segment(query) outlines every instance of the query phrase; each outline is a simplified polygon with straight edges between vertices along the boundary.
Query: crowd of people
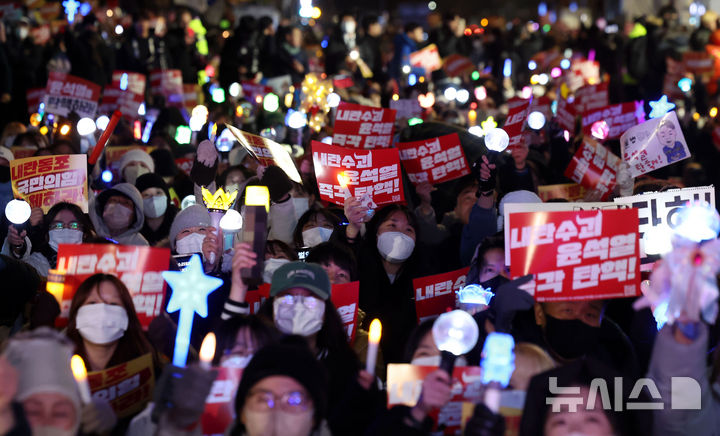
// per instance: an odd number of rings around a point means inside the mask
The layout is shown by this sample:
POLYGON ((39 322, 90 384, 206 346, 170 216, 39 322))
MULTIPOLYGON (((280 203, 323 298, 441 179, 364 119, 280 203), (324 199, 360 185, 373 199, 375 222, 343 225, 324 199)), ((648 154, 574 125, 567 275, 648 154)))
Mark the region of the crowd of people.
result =
MULTIPOLYGON (((462 435, 708 435, 717 433, 718 386, 717 328, 711 323, 682 319, 659 330, 651 309, 634 310, 635 298, 538 302, 522 288, 531 277, 511 278, 503 232, 504 206, 509 203, 540 203, 539 186, 570 183, 564 172, 583 139, 582 131, 562 129, 552 116, 540 129, 527 129, 513 151, 491 160, 481 137, 467 131, 477 120, 506 118, 509 98, 525 94, 539 62, 538 53, 555 53, 561 58, 595 58, 611 103, 658 100, 666 91, 665 80, 685 53, 720 44, 720 20, 708 10, 695 25, 684 24, 672 5, 626 23, 549 20, 547 15, 529 22, 492 17, 477 20, 451 11, 428 10, 426 23, 387 14, 343 12, 332 18, 242 14, 218 1, 203 15, 190 8, 124 10, 98 7, 60 28, 40 45, 31 32, 41 26, 32 12, 0 27, 0 211, 15 195, 10 168, 18 150, 31 157, 88 153, 87 136, 78 132, 76 114, 51 116, 28 102, 28 90, 45 87, 49 73, 60 71, 108 87, 115 71, 142 73, 148 80, 142 114, 121 119, 111 134, 104 154, 119 146, 137 145, 114 163, 105 158, 88 165, 88 208, 65 201, 33 208, 25 225, 12 224, 4 215, 0 228, 0 342, 0 433, 8 435, 171 435, 202 434, 201 420, 220 370, 242 368, 242 376, 232 388, 233 420, 222 432, 234 435, 428 435, 443 431, 438 414, 457 393, 457 380, 441 367, 442 353, 433 335, 434 319, 417 319, 415 279, 469 267, 465 284, 477 284, 495 294, 489 304, 471 311, 480 333, 476 346, 456 360, 456 367, 480 366, 485 339, 496 331, 513 335, 515 368, 501 398, 519 397, 520 423, 479 401, 464 417, 462 435), (332 141, 334 107, 314 106, 307 114, 316 124, 299 128, 288 125, 286 115, 302 108, 307 76, 350 82, 333 90, 345 102, 387 108, 395 101, 434 95, 433 104, 419 104, 417 117, 396 119, 396 139, 407 141, 458 133, 472 173, 436 186, 404 180, 405 202, 370 208, 364 199, 348 196, 342 206, 322 201, 312 156, 312 141, 332 141), (222 285, 208 296, 206 316, 194 315, 187 366, 171 364, 181 319, 166 308, 174 290, 168 286, 158 315, 143 327, 130 287, 115 274, 95 273, 75 288, 68 308, 47 291, 58 267, 58 247, 63 244, 110 244, 164 248, 172 254, 167 270, 182 271, 191 255, 199 254, 205 275, 222 279, 222 285), (263 253, 253 242, 235 239, 228 248, 201 190, 238 193, 229 208, 244 214, 247 188, 260 186, 270 194, 266 230, 263 253), (92 377, 145 357, 153 378, 148 395, 120 415, 111 403, 116 394, 98 393, 84 399, 69 364, 74 353, 81 357, 92 377), (196 85, 207 116, 190 141, 180 141, 175 133, 197 115, 150 91, 152 70, 180 70, 183 83, 196 85), (262 165, 240 142, 218 145, 227 124, 289 146, 301 184, 278 165, 262 165), (413 404, 388 406, 387 365, 404 364, 431 367, 413 404), (460 54, 475 67, 456 76, 441 68, 429 73, 410 61, 411 54, 433 43, 441 59, 460 54), (335 286, 359 281, 357 330, 351 340, 331 296, 335 286), (701 393, 699 410, 672 410, 676 377, 695 379, 701 393), (278 77, 287 79, 279 110, 248 90, 278 77), (376 318, 383 324, 378 359, 373 369, 367 366, 369 325, 376 318), (655 410, 602 407, 607 398, 655 401, 655 410), (212 331, 218 340, 211 367, 200 361, 201 342, 212 331), (570 395, 557 386, 576 388, 583 399, 577 407, 554 408, 553 401, 570 395), (255 307, 248 294, 269 286, 269 296, 255 307), (447 87, 470 90, 464 101, 442 94, 447 87), (655 389, 633 390, 636 381, 648 379, 655 389), (596 380, 607 381, 609 395, 597 389, 596 380), (177 166, 182 159, 193 162, 189 172, 177 166), (260 264, 263 272, 252 278, 246 273, 260 264)), ((692 156, 617 186, 610 198, 666 189, 720 184, 720 172, 711 170, 720 157, 716 125, 719 71, 692 80, 692 89, 674 102, 692 156)), ((529 87, 535 97, 561 98, 559 80, 529 87)), ((613 153, 621 156, 619 139, 601 141, 613 153)), ((589 189, 584 200, 597 201, 600 196, 589 189)))

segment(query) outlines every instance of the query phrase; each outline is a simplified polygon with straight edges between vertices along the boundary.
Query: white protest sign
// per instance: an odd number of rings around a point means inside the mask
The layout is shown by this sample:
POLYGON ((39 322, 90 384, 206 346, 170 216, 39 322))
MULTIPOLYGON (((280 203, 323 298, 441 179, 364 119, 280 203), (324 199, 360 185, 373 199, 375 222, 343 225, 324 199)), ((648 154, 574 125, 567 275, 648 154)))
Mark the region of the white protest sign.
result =
POLYGON ((671 111, 661 117, 655 118, 628 129, 621 137, 622 158, 629 164, 632 178, 690 157, 690 153, 675 112, 671 111))

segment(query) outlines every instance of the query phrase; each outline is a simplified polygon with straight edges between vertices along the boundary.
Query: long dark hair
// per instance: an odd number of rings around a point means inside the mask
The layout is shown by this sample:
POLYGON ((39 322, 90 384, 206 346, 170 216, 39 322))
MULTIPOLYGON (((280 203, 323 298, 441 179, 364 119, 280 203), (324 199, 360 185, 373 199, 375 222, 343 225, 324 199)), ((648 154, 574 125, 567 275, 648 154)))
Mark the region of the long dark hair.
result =
POLYGON ((67 202, 59 202, 51 207, 45 216, 43 221, 44 231, 46 234, 50 229, 50 225, 61 211, 66 210, 72 213, 75 217, 78 223, 82 226, 83 236, 83 242, 95 236, 95 230, 93 225, 88 216, 84 213, 80 207, 75 204, 67 202))
POLYGON ((69 319, 66 335, 75 343, 76 351, 83 359, 87 359, 82 336, 76 326, 77 311, 85 302, 93 290, 98 289, 101 284, 105 282, 112 283, 115 287, 128 317, 128 327, 123 336, 119 339, 117 347, 108 364, 109 367, 123 363, 149 353, 153 355, 153 362, 157 365, 157 353, 146 337, 139 320, 130 294, 124 283, 114 275, 98 273, 87 278, 78 288, 72 300, 69 312, 69 319))
POLYGON ((340 222, 339 218, 333 213, 326 209, 313 206, 300 217, 295 228, 293 235, 293 241, 298 249, 304 247, 304 243, 302 234, 303 228, 310 220, 315 218, 320 215, 326 218, 327 221, 331 223, 336 229, 340 222))
POLYGON ((354 253, 345 246, 332 242, 324 242, 312 248, 309 252, 305 261, 309 263, 314 263, 324 265, 332 262, 341 268, 349 272, 351 281, 357 280, 358 276, 357 267, 357 262, 354 253))
POLYGON ((367 256, 380 260, 382 258, 377 247, 377 233, 380 226, 389 219, 392 214, 396 212, 400 212, 404 214, 408 221, 415 231, 415 247, 410 257, 403 262, 398 274, 406 270, 409 265, 413 265, 417 262, 418 245, 420 229, 416 217, 410 209, 403 205, 391 204, 379 210, 366 225, 367 231, 364 237, 359 259, 366 259, 367 256))

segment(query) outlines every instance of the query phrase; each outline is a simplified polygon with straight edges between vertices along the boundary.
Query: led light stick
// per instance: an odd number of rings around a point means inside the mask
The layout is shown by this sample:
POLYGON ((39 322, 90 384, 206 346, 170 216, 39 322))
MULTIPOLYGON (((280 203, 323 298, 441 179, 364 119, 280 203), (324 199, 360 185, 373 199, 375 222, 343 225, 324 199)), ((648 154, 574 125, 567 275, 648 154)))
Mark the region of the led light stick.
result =
POLYGON ((366 371, 372 375, 374 375, 377 358, 378 348, 381 337, 382 329, 381 323, 379 319, 375 319, 370 323, 368 342, 368 347, 366 361, 366 371))
POLYGON ((481 364, 482 370, 482 383, 486 385, 484 403, 493 413, 498 413, 500 408, 500 395, 501 389, 507 387, 508 384, 515 367, 515 357, 513 351, 515 343, 513 338, 510 334, 493 332, 487 336, 483 347, 481 364))
POLYGON ((81 400, 83 404, 89 404, 92 400, 91 393, 87 377, 87 371, 83 359, 78 355, 76 354, 71 357, 71 369, 79 390, 81 400))
MULTIPOLYGON (((203 201, 211 217, 212 226, 216 229, 215 233, 216 237, 221 238, 220 231, 222 227, 221 221, 225 215, 227 210, 231 208, 235 201, 237 196, 237 191, 231 192, 225 192, 222 187, 216 190, 214 194, 212 194, 203 186, 201 190, 203 201)), ((215 259, 215 253, 211 253, 209 261, 210 263, 214 263, 215 259)))
POLYGON ((485 289, 481 286, 476 284, 470 284, 456 291, 460 308, 461 309, 473 315, 485 309, 489 305, 490 301, 494 296, 494 293, 489 288, 485 289))
POLYGON ((110 136, 113 132, 122 115, 122 114, 119 110, 115 110, 112 115, 108 124, 98 140, 88 161, 88 164, 93 165, 97 162, 110 136))
POLYGON ((30 217, 31 213, 31 207, 24 199, 13 199, 7 203, 5 210, 5 214, 7 218, 13 225, 19 234, 26 226, 26 224, 30 217))
POLYGON ((210 331, 205 337, 201 345, 199 356, 201 369, 210 370, 212 363, 213 358, 216 350, 216 337, 214 333, 210 331))
POLYGON ((241 214, 234 209, 229 209, 220 220, 219 223, 220 228, 223 234, 223 252, 233 248, 235 235, 241 230, 243 221, 241 214))
POLYGON ((270 200, 269 199, 269 192, 267 186, 248 186, 245 191, 246 195, 243 222, 241 241, 249 244, 257 255, 257 263, 253 268, 241 268, 241 276, 244 282, 249 286, 253 286, 262 283, 262 278, 264 266, 265 247, 267 236, 267 224, 270 200))
POLYGON ((195 313, 204 318, 208 315, 207 299, 208 295, 223 284, 223 279, 207 276, 203 272, 202 262, 199 255, 193 254, 187 266, 182 272, 170 271, 162 272, 162 276, 172 289, 172 294, 166 309, 168 313, 179 311, 179 316, 173 356, 173 366, 182 367, 186 365, 190 342, 193 320, 195 313))
POLYGON ((444 370, 451 376, 453 371, 456 358, 467 353, 474 347, 477 342, 479 334, 479 330, 477 324, 471 315, 464 311, 460 310, 455 310, 440 315, 435 321, 432 328, 433 339, 441 352, 441 361, 440 368, 444 370))

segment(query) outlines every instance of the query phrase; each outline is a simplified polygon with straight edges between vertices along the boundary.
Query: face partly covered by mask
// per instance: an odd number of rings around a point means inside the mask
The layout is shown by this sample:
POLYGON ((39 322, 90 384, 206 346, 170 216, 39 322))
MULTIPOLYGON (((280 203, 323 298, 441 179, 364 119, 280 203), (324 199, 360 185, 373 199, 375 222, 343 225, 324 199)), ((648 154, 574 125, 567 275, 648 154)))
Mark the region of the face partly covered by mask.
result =
POLYGON ((133 201, 129 198, 122 195, 113 195, 108 198, 103 211, 103 220, 112 234, 118 234, 128 229, 134 221, 135 215, 135 210, 133 201))
POLYGON ((91 343, 101 345, 112 343, 120 339, 128 328, 129 319, 120 296, 120 291, 112 281, 103 281, 92 290, 78 310, 75 317, 75 325, 84 340, 91 343))
POLYGON ((545 341, 552 354, 564 360, 572 360, 583 356, 594 349, 598 343, 603 312, 604 308, 602 300, 594 300, 590 301, 570 301, 551 303, 536 303, 535 308, 535 315, 536 321, 543 330, 545 341))
POLYGON ((308 290, 300 288, 293 288, 288 291, 275 297, 273 303, 273 310, 275 325, 282 332, 286 334, 294 334, 307 337, 316 333, 321 329, 324 321, 325 301, 317 297, 308 290))
POLYGON ((158 187, 150 187, 142 191, 143 203, 143 210, 146 217, 151 218, 157 218, 161 217, 165 214, 168 204, 168 198, 164 191, 158 187))
POLYGON ((202 253, 202 246, 206 236, 212 231, 212 227, 202 226, 192 226, 194 227, 189 227, 179 232, 176 238, 176 252, 182 255, 196 253, 202 253))
POLYGON ((408 259, 413 253, 415 246, 415 229, 408 220, 406 214, 401 211, 392 212, 378 227, 377 240, 377 248, 382 258, 391 263, 401 263, 408 259))
POLYGON ((126 182, 134 185, 138 177, 142 175, 150 172, 150 170, 145 163, 138 161, 132 161, 126 165, 123 169, 123 176, 126 182))

